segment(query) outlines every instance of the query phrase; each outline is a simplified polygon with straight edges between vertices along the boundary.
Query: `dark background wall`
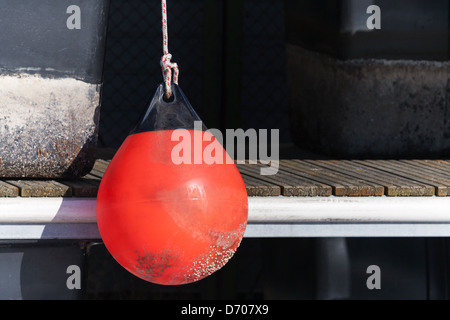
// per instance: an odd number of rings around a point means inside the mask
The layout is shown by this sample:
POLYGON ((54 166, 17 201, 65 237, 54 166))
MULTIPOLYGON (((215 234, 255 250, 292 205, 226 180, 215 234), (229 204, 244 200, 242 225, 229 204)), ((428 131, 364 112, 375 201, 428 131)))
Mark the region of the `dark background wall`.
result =
MULTIPOLYGON (((280 142, 290 142, 287 93, 285 71, 284 2, 267 0, 216 0, 170 0, 168 4, 169 50, 173 57, 172 61, 177 62, 180 68, 180 86, 208 128, 225 129, 229 128, 280 129, 280 142)), ((161 14, 160 1, 131 0, 127 1, 111 0, 104 72, 104 84, 100 128, 100 147, 118 147, 136 123, 147 102, 162 81, 161 69, 159 63, 162 53, 161 14)))
MULTIPOLYGON (((91 298, 143 297, 238 298, 327 299, 449 299, 449 252, 448 239, 401 238, 397 239, 300 239, 245 239, 235 258, 220 272, 204 281, 182 288, 164 288, 138 281, 117 265, 101 245, 91 247, 89 259, 90 264, 87 296, 91 298), (370 291, 366 286, 366 267, 377 263, 383 270, 383 289, 370 291)), ((286 79, 284 0, 169 0, 168 5, 169 31, 169 49, 180 68, 180 85, 199 115, 209 128, 255 128, 280 129, 280 142, 290 142, 288 91, 286 79)), ((161 17, 160 2, 144 0, 111 0, 109 26, 104 74, 104 86, 100 127, 99 146, 118 147, 133 127, 162 79, 159 61, 162 55, 161 17)))

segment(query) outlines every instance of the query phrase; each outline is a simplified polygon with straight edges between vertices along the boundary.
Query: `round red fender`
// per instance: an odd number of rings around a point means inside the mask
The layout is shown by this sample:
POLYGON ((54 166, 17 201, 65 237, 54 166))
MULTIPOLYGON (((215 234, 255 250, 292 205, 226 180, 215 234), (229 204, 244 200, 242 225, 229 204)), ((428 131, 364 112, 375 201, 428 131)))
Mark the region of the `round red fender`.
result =
MULTIPOLYGON (((175 285, 191 283, 204 278, 223 267, 233 255, 241 242, 247 225, 248 203, 245 185, 239 172, 225 151, 222 163, 180 164, 174 163, 172 152, 180 142, 172 136, 176 129, 169 126, 168 130, 161 131, 153 120, 149 131, 138 129, 128 136, 112 160, 103 177, 97 197, 97 221, 102 240, 113 257, 126 269, 135 275, 149 282, 166 285, 175 285)), ((170 103, 163 101, 161 87, 155 96, 167 111, 184 97, 179 88, 174 86, 175 102, 170 103)), ((201 147, 202 152, 208 147, 223 148, 208 132, 200 131, 204 141, 201 147)), ((156 107, 151 105, 140 125, 146 123, 144 127, 148 128, 148 119, 156 107)), ((194 131, 186 129, 192 147, 196 143, 194 131)))

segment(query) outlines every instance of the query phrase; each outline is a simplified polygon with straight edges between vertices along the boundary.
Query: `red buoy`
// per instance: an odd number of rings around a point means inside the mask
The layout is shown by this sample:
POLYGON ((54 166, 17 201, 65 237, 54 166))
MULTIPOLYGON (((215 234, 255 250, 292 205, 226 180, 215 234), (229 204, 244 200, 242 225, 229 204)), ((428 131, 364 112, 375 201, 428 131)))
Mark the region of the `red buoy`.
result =
MULTIPOLYGON (((173 161, 173 150, 180 142, 172 137, 175 130, 184 129, 192 141, 183 141, 195 145, 194 137, 200 133, 193 130, 193 121, 199 119, 177 85, 174 85, 174 101, 168 102, 163 99, 163 86, 159 87, 144 117, 137 127, 126 139, 112 160, 103 177, 97 197, 97 222, 102 239, 111 255, 126 269, 135 275, 149 282, 166 285, 175 285, 191 283, 202 279, 222 268, 233 255, 241 242, 247 225, 248 206, 246 188, 238 170, 224 150, 224 160, 219 163, 180 164, 173 161)), ((219 142, 208 132, 200 131, 204 141, 200 146, 201 151, 222 148, 219 142)))

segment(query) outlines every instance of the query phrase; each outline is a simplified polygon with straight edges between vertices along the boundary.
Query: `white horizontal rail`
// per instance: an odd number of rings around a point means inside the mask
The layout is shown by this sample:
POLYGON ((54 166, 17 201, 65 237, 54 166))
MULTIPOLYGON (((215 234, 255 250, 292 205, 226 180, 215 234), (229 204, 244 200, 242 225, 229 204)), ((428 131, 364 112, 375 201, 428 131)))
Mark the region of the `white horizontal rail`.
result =
MULTIPOLYGON (((381 197, 249 197, 249 216, 246 237, 327 237, 412 236, 450 236, 450 197, 381 197)), ((78 238, 83 239, 99 238, 96 222, 96 198, 0 198, 0 239, 78 238)))
MULTIPOLYGON (((249 197, 249 223, 267 223, 356 222, 450 222, 450 197, 335 197, 249 197)), ((0 199, 0 223, 96 223, 96 200, 92 198, 25 198, 17 197, 0 199)))
POLYGON ((313 222, 320 223, 324 222, 331 223, 354 222, 363 223, 386 222, 450 222, 450 197, 384 197, 261 197, 249 198, 249 221, 256 223, 272 222, 285 223, 298 223, 313 222))
POLYGON ((17 223, 22 224, 27 223, 31 224, 48 223, 96 223, 96 198, 30 198, 14 197, 16 198, 8 198, 0 199, 0 224, 9 223, 17 223))

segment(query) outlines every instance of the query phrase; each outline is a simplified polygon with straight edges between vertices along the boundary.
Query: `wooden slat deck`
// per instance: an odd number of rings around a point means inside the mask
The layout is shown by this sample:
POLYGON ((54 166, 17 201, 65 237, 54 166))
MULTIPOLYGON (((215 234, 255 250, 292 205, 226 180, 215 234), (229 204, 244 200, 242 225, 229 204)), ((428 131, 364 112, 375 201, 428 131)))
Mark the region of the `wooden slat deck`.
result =
MULTIPOLYGON (((450 162, 443 160, 306 160, 292 159, 290 160, 280 160, 278 173, 274 175, 264 176, 259 173, 262 165, 241 164, 237 165, 246 185, 248 196, 270 197, 275 196, 304 197, 327 197, 331 196, 350 197, 408 196, 421 197, 437 196, 441 197, 450 196, 450 162)), ((108 160, 98 159, 90 173, 84 177, 76 180, 24 180, 0 179, 0 197, 95 197, 103 174, 109 164, 108 160)))

